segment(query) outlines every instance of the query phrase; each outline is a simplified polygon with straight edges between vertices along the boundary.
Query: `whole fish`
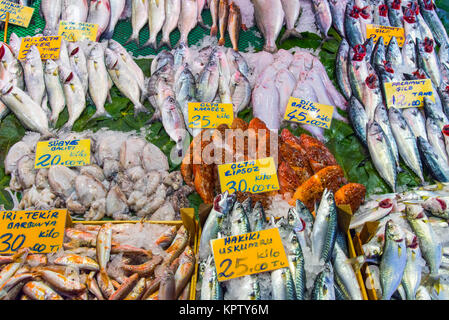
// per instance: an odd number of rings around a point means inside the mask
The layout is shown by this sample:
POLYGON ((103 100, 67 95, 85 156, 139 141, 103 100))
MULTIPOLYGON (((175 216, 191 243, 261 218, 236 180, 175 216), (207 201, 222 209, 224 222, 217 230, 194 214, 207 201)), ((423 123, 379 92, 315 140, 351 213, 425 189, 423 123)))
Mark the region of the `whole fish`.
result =
POLYGON ((403 13, 401 5, 401 0, 386 0, 386 4, 388 5, 388 15, 391 26, 396 27, 402 28, 403 26, 403 21, 402 16, 403 18, 403 13))
POLYGON ((391 106, 388 111, 391 126, 394 137, 397 143, 399 153, 404 161, 413 171, 419 177, 422 182, 424 181, 422 165, 420 158, 415 136, 407 123, 402 115, 401 111, 391 106))
POLYGON ((160 287, 159 289, 158 300, 172 300, 176 299, 175 290, 175 277, 173 271, 169 269, 171 268, 166 268, 161 278, 160 287))
POLYGON ((58 265, 74 267, 85 270, 98 271, 100 268, 97 262, 94 260, 88 257, 80 255, 72 254, 66 254, 63 256, 59 257, 54 260, 54 264, 58 265))
POLYGON ((43 33, 44 36, 53 35, 57 35, 59 28, 59 21, 61 16, 63 0, 43 0, 41 3, 41 11, 45 20, 46 25, 45 26, 43 33))
POLYGON ((181 11, 181 0, 165 0, 165 12, 166 18, 164 24, 162 28, 162 38, 159 47, 161 47, 165 45, 171 48, 170 35, 177 27, 181 11))
POLYGON ((239 36, 242 23, 242 18, 241 14, 240 9, 234 2, 232 2, 229 7, 229 11, 228 24, 227 28, 231 41, 233 48, 234 51, 238 51, 239 36))
POLYGON ((333 268, 331 263, 325 263, 324 270, 319 273, 315 280, 312 292, 311 300, 336 300, 334 286, 334 275, 333 268))
POLYGON ((418 148, 420 152, 423 161, 425 165, 428 169, 433 177, 438 181, 445 182, 449 182, 449 168, 447 164, 438 156, 434 149, 427 140, 419 136, 417 139, 418 148))
POLYGON ((212 53, 211 57, 208 63, 200 74, 198 79, 196 93, 196 98, 200 101, 208 102, 212 102, 215 97, 218 90, 219 82, 219 76, 220 78, 218 63, 218 58, 216 58, 214 53, 212 53))
POLYGON ((282 6, 281 0, 253 0, 256 22, 259 29, 262 33, 265 39, 265 42, 263 50, 273 53, 277 50, 276 41, 282 28, 283 23, 285 16, 282 6))
POLYGON ((106 102, 107 97, 109 93, 108 82, 108 72, 105 63, 104 49, 101 44, 97 44, 90 52, 89 56, 87 58, 87 67, 89 82, 89 94, 96 107, 96 113, 91 117, 94 118, 104 116, 110 116, 104 107, 106 102))
POLYGON ((359 18, 359 11, 357 7, 350 2, 348 2, 346 6, 345 12, 344 25, 345 30, 346 38, 351 48, 355 47, 357 45, 361 45, 364 41, 364 37, 362 33, 362 27, 359 18))
POLYGON ((183 115, 186 127, 192 135, 193 133, 193 128, 189 128, 188 121, 188 103, 196 101, 195 96, 195 91, 196 83, 195 78, 187 65, 185 65, 180 72, 175 80, 175 87, 174 87, 176 99, 179 106, 183 115))
POLYGON ((23 65, 24 69, 24 77, 27 90, 30 97, 48 114, 51 114, 46 103, 46 94, 45 87, 43 66, 39 51, 36 46, 32 46, 26 56, 25 64, 23 65))
POLYGON ((220 0, 209 0, 209 4, 212 20, 212 24, 210 32, 210 36, 213 37, 214 37, 218 34, 219 14, 219 6, 220 0))
POLYGON ((175 297, 177 297, 181 294, 184 289, 188 284, 194 271, 195 267, 195 256, 193 251, 188 245, 180 256, 179 260, 180 258, 179 266, 175 274, 175 282, 176 292, 175 297))
POLYGON ((404 118, 412 130, 415 137, 419 137, 420 136, 426 139, 427 139, 426 126, 426 121, 421 111, 417 108, 404 108, 402 112, 404 118))
POLYGON ((25 284, 22 290, 24 294, 28 297, 33 300, 63 300, 63 298, 46 284, 40 281, 30 281, 25 284))
POLYGON ((67 43, 63 38, 61 41, 61 46, 60 50, 59 59, 55 60, 55 61, 60 67, 62 66, 65 68, 70 70, 71 69, 71 65, 69 55, 67 43))
POLYGON ((396 37, 392 37, 387 47, 387 49, 385 55, 387 61, 391 63, 391 64, 394 70, 398 69, 402 66, 403 62, 400 48, 397 41, 396 37))
POLYGON ((200 260, 205 261, 209 256, 212 252, 210 244, 210 240, 216 239, 218 234, 222 229, 222 224, 227 215, 232 208, 235 201, 235 194, 230 195, 226 191, 225 193, 217 195, 214 200, 213 208, 210 213, 204 225, 201 237, 199 252, 200 260))
POLYGON ((25 262, 29 252, 28 248, 24 249, 20 249, 12 258, 14 262, 10 263, 4 267, 3 268, 0 272, 0 287, 2 287, 15 273, 22 267, 25 262))
POLYGON ((80 116, 86 107, 86 100, 83 87, 81 82, 77 75, 69 69, 64 68, 61 64, 59 74, 61 82, 63 86, 64 93, 69 113, 69 119, 60 130, 67 131, 72 129, 74 123, 80 116))
POLYGON ((122 94, 126 96, 134 105, 134 114, 136 117, 138 113, 143 112, 148 112, 148 110, 141 104, 140 100, 141 94, 141 90, 138 82, 136 79, 135 74, 130 73, 130 70, 123 60, 113 51, 109 49, 105 49, 105 59, 106 65, 109 75, 115 84, 122 94))
POLYGON ((391 126, 388 114, 388 112, 383 103, 377 106, 374 112, 374 119, 381 127, 388 141, 393 152, 397 167, 399 168, 399 153, 397 143, 394 136, 391 126))
POLYGON ((183 0, 181 7, 181 13, 178 22, 178 27, 180 34, 180 38, 179 43, 188 43, 188 36, 193 28, 197 25, 198 19, 198 11, 197 0, 183 0))
POLYGON ((96 41, 98 42, 103 33, 107 30, 110 21, 111 15, 111 6, 109 0, 90 0, 89 11, 87 21, 89 23, 97 24, 98 25, 96 41))
POLYGON ((160 108, 162 119, 162 123, 165 130, 172 140, 176 142, 176 149, 180 158, 183 154, 184 141, 187 137, 185 124, 183 116, 176 104, 176 100, 172 96, 168 96, 163 102, 160 108))
POLYGON ((345 37, 345 30, 344 26, 345 12, 348 1, 346 0, 330 0, 328 1, 331 13, 332 19, 332 24, 340 36, 343 38, 345 37))
POLYGON ((211 254, 207 259, 202 279, 201 292, 200 300, 223 300, 223 290, 221 286, 220 282, 218 282, 216 270, 213 257, 211 254))
POLYGON ((325 39, 328 37, 328 32, 330 28, 332 25, 332 16, 330 6, 328 1, 326 0, 312 0, 313 7, 312 5, 312 7, 314 12, 317 25, 321 32, 325 39))
POLYGON ((166 17, 165 8, 165 0, 149 0, 148 27, 149 25, 149 38, 143 47, 149 46, 155 50, 157 49, 157 34, 161 31, 164 24, 165 20, 171 17, 166 17))
POLYGON ((132 291, 134 286, 136 286, 137 283, 139 279, 139 275, 136 273, 125 279, 117 289, 109 298, 109 300, 123 300, 132 291))
POLYGON ((264 210, 261 202, 259 200, 254 206, 253 210, 249 216, 250 227, 253 232, 258 231, 265 229, 266 222, 266 218, 264 210))
POLYGON ((379 174, 395 192, 396 188, 397 168, 395 159, 394 154, 388 139, 385 134, 380 125, 374 120, 370 120, 367 125, 367 143, 371 158, 375 167, 379 174))
POLYGON ((440 160, 445 164, 449 164, 449 159, 446 151, 444 137, 441 129, 437 123, 434 118, 430 117, 426 119, 427 138, 430 144, 440 160))
POLYGON ((140 31, 145 25, 148 21, 148 12, 149 4, 148 0, 132 0, 132 13, 131 17, 132 33, 130 37, 125 44, 125 45, 129 43, 134 42, 139 46, 139 35, 140 31))
POLYGON ((146 279, 142 277, 142 278, 139 279, 137 283, 131 291, 123 300, 140 300, 146 288, 146 279))
POLYGON ((225 43, 225 35, 228 24, 229 12, 229 5, 228 0, 220 0, 219 3, 219 12, 218 10, 219 18, 219 24, 220 36, 218 44, 222 47, 225 43))
POLYGON ((286 30, 281 38, 280 43, 284 42, 287 38, 294 37, 301 38, 301 34, 296 29, 296 25, 298 21, 301 10, 301 4, 299 0, 281 0, 283 8, 285 14, 286 30))
POLYGON ((409 67, 411 69, 416 69, 417 67, 416 46, 415 42, 411 36, 407 35, 404 43, 402 49, 402 59, 405 65, 409 67))
POLYGON ((349 100, 352 94, 351 86, 349 81, 348 66, 349 49, 350 49, 349 45, 345 38, 343 38, 340 44, 337 54, 335 70, 336 79, 341 91, 346 99, 349 100))
POLYGON ((380 273, 380 280, 382 292, 382 300, 390 300, 391 297, 397 289, 401 282, 407 261, 407 254, 404 234, 400 227, 391 220, 389 220, 386 225, 385 230, 385 241, 379 269, 380 273))
POLYGON ((313 226, 312 235, 312 252, 314 256, 327 262, 331 259, 335 244, 337 229, 337 211, 333 192, 329 190, 325 189, 319 206, 317 210, 316 217, 313 226))
POLYGON ((75 22, 86 22, 88 15, 89 6, 87 0, 63 0, 62 7, 61 20, 75 22))
POLYGON ((232 77, 230 86, 231 86, 232 103, 233 103, 235 115, 236 114, 245 109, 249 104, 251 99, 251 85, 249 81, 240 71, 236 71, 232 77))
POLYGON ((249 67, 247 62, 243 56, 238 52, 234 50, 229 49, 227 52, 227 59, 233 67, 233 68, 237 70, 241 73, 247 78, 249 77, 249 67))
POLYGON ((295 285, 293 277, 291 272, 289 268, 285 266, 285 268, 278 269, 271 272, 272 296, 272 300, 296 300, 295 285))
POLYGON ((407 261, 403 276, 401 282, 403 288, 405 292, 407 300, 415 300, 416 294, 421 281, 421 277, 423 266, 420 248, 419 249, 418 240, 415 235, 411 240, 408 236, 406 239, 407 255, 407 261))
POLYGON ((68 43, 69 56, 72 69, 76 74, 80 80, 82 84, 84 90, 85 96, 87 93, 89 80, 87 66, 87 61, 84 52, 78 44, 73 42, 68 43))
POLYGON ((305 262, 301 246, 295 233, 296 232, 292 232, 289 237, 289 243, 288 252, 287 259, 288 257, 290 271, 292 275, 294 283, 296 296, 297 300, 305 300, 306 282, 306 275, 304 266, 305 262))
POLYGON ((426 38, 423 40, 417 37, 416 41, 418 66, 424 70, 430 77, 433 83, 436 87, 440 86, 441 82, 441 72, 440 72, 438 55, 436 54, 434 41, 432 39, 426 38))
POLYGON ((428 222, 428 219, 423 208, 419 205, 407 205, 406 207, 407 219, 418 239, 419 245, 421 252, 429 267, 432 275, 437 275, 441 264, 442 254, 442 247, 437 236, 432 227, 428 222))
POLYGON ((424 97, 424 111, 427 118, 433 118, 442 131, 444 127, 449 121, 445 114, 443 112, 441 105, 437 103, 437 100, 436 96, 438 95, 434 95, 435 99, 435 103, 430 99, 428 97, 424 97))
POLYGON ((269 80, 255 86, 252 93, 253 115, 258 118, 265 122, 265 123, 270 130, 276 130, 280 128, 280 101, 280 97, 279 93, 274 80, 269 80))
POLYGON ((125 9, 126 4, 127 0, 113 0, 108 2, 110 2, 110 20, 106 30, 103 33, 103 38, 107 40, 111 39, 113 36, 116 25, 125 9))
POLYGON ((63 275, 53 271, 44 269, 43 268, 36 272, 41 277, 54 288, 60 292, 77 295, 85 291, 86 290, 86 286, 78 281, 74 281, 63 275))
POLYGON ((233 209, 230 216, 231 228, 231 235, 239 235, 247 233, 251 232, 250 231, 250 226, 248 218, 240 202, 236 202, 234 205, 233 209))
POLYGON ((51 109, 50 123, 55 126, 60 114, 64 108, 66 104, 65 99, 63 88, 60 80, 59 73, 59 68, 55 61, 48 59, 45 64, 44 76, 46 91, 51 109))
POLYGON ((431 30, 437 42, 441 45, 445 43, 449 43, 449 38, 447 34, 446 30, 438 15, 436 11, 436 7, 433 0, 418 0, 420 7, 420 12, 422 16, 431 30))

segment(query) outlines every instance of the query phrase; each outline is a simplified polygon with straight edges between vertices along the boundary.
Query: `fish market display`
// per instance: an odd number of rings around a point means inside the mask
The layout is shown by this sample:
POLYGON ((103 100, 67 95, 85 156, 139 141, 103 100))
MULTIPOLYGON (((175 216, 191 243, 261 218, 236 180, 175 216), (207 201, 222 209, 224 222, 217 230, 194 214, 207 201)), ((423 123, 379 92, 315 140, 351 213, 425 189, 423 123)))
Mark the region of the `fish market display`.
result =
POLYGON ((446 300, 447 294, 446 282, 449 266, 446 255, 448 242, 447 205, 449 189, 447 183, 436 185, 431 185, 401 193, 378 195, 371 196, 366 201, 355 213, 351 221, 350 228, 359 232, 366 222, 378 222, 378 227, 373 233, 372 239, 362 245, 364 255, 357 258, 357 264, 362 264, 366 261, 371 264, 379 265, 379 272, 371 272, 375 283, 380 284, 375 288, 379 298, 386 300, 392 299, 409 300, 446 300), (423 290, 428 294, 423 294, 423 290))
POLYGON ((16 203, 17 210, 33 209, 42 210, 53 208, 67 208, 74 219, 79 218, 86 220, 100 220, 104 217, 109 217, 115 220, 134 220, 146 217, 152 220, 175 220, 179 218, 179 209, 190 206, 186 195, 191 193, 190 187, 183 185, 182 177, 179 171, 168 172, 169 168, 167 157, 154 145, 146 141, 142 135, 105 130, 95 132, 69 133, 57 136, 60 140, 81 139, 91 139, 91 165, 70 168, 60 165, 50 166, 44 169, 34 169, 36 143, 41 137, 36 133, 30 133, 11 147, 5 159, 6 173, 11 175, 10 192, 20 192, 22 196, 20 202, 16 203))
POLYGON ((363 295, 354 270, 349 262, 347 243, 337 224, 337 209, 333 191, 325 189, 314 216, 302 202, 297 200, 294 207, 289 209, 287 219, 283 218, 277 221, 273 218, 268 221, 260 201, 254 203, 250 197, 242 203, 237 200, 235 195, 230 195, 226 192, 215 197, 214 206, 205 222, 200 241, 199 254, 200 271, 198 276, 197 291, 197 299, 206 300, 269 300, 363 300, 363 295), (266 272, 255 274, 220 282, 217 279, 210 241, 221 237, 234 236, 250 232, 265 230, 272 228, 278 228, 289 263, 288 267, 266 272))
POLYGON ((349 107, 349 116, 357 136, 368 149, 376 169, 384 181, 395 191, 397 182, 397 173, 402 171, 400 160, 414 173, 420 183, 424 183, 425 171, 438 181, 449 182, 449 164, 443 129, 448 122, 448 108, 447 91, 449 87, 448 68, 448 35, 436 13, 435 4, 431 1, 377 1, 376 4, 368 5, 362 1, 347 4, 344 20, 345 36, 340 45, 337 55, 335 71, 338 84, 345 97, 350 100, 349 107), (424 97, 424 108, 419 108, 404 104, 398 99, 387 97, 383 86, 387 83, 420 79, 430 79, 433 87, 432 93, 433 97, 424 97), (405 28, 405 41, 401 49, 396 38, 392 37, 388 45, 384 45, 384 38, 380 37, 374 46, 372 39, 366 39, 366 24, 373 23, 377 24, 405 28))
POLYGON ((1 267, 0 300, 165 300, 188 299, 190 290, 190 279, 193 273, 196 258, 189 244, 189 234, 184 226, 154 225, 149 223, 123 224, 107 224, 100 225, 75 224, 72 228, 66 228, 63 248, 54 253, 46 254, 34 254, 27 248, 20 249, 13 256, 1 256, 2 263, 1 267))

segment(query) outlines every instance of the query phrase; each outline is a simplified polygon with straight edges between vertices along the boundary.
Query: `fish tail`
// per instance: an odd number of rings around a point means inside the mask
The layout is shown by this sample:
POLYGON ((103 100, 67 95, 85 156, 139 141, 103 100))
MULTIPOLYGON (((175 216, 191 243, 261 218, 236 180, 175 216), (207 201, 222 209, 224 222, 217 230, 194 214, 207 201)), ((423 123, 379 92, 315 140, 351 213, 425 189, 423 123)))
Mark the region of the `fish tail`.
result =
POLYGON ((275 44, 272 46, 268 44, 265 44, 263 48, 263 50, 268 52, 270 53, 274 53, 278 50, 276 45, 275 44))
POLYGON ((164 46, 164 45, 168 47, 169 49, 173 49, 172 48, 170 41, 171 40, 162 39, 160 43, 159 42, 159 46, 158 49, 164 46))
POLYGON ((114 30, 110 30, 106 31, 102 36, 102 39, 105 40, 107 40, 112 39, 114 32, 114 30))
POLYGON ((214 37, 217 36, 218 32, 218 26, 212 26, 210 30, 210 36, 214 37))
POLYGON ((210 30, 211 28, 204 23, 201 17, 198 21, 198 25, 205 30, 210 30))
POLYGON ((149 112, 148 109, 147 109, 141 104, 136 104, 134 107, 134 117, 137 117, 138 114, 144 112, 144 113, 148 113, 149 112))
POLYGON ((102 110, 102 111, 97 110, 96 113, 88 120, 92 120, 95 119, 99 117, 103 117, 103 116, 107 118, 112 118, 112 117, 106 110, 102 110))
POLYGON ((60 132, 62 133, 71 131, 73 126, 73 122, 72 124, 70 121, 68 122, 61 127, 59 131, 60 132))
POLYGON ((126 41, 124 45, 126 45, 130 43, 134 43, 133 42, 137 44, 138 47, 139 45, 139 41, 138 36, 137 36, 133 34, 132 34, 128 40, 126 41))
POLYGON ((300 32, 299 32, 295 29, 288 29, 281 38, 280 43, 282 43, 287 39, 291 37, 303 38, 302 37, 302 36, 300 32))
POLYGON ((157 51, 157 45, 156 40, 154 40, 150 38, 150 39, 146 40, 148 41, 144 43, 141 47, 142 48, 150 47, 151 48, 156 51, 157 51))
POLYGON ((219 39, 218 44, 219 46, 223 46, 225 43, 225 38, 223 37, 219 39))

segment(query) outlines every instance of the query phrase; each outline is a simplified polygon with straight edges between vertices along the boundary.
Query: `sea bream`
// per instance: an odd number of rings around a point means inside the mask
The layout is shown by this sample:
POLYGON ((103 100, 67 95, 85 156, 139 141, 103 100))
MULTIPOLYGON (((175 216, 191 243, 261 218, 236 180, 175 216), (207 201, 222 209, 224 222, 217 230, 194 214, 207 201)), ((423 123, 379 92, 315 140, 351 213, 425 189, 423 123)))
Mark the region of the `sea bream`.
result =
POLYGON ((254 6, 256 21, 258 27, 264 36, 265 39, 264 50, 272 53, 277 51, 276 41, 282 28, 283 22, 284 22, 285 14, 280 0, 254 0, 253 2, 254 6))
POLYGON ((104 108, 109 91, 108 84, 108 72, 105 63, 104 49, 101 44, 96 44, 92 50, 87 58, 87 68, 89 80, 89 94, 93 101, 96 107, 96 113, 91 117, 94 118, 101 116, 109 116, 108 112, 104 108))

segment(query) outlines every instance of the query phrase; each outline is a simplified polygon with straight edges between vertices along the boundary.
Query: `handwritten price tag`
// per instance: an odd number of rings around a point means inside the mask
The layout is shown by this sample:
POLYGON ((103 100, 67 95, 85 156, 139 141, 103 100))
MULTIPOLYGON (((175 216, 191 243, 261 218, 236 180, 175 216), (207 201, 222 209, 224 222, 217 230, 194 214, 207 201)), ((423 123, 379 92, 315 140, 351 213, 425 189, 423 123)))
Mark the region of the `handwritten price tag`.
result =
POLYGON ((220 103, 216 104, 210 103, 188 103, 188 112, 189 128, 215 128, 222 124, 226 124, 229 126, 231 125, 234 119, 233 104, 224 104, 220 103))
POLYGON ((63 37, 66 41, 70 41, 72 42, 86 40, 96 41, 98 29, 98 24, 86 23, 82 22, 60 21, 58 35, 63 37))
POLYGON ((35 168, 48 168, 54 165, 61 165, 69 167, 84 166, 90 164, 90 139, 80 140, 76 140, 62 140, 42 141, 37 143, 36 152, 35 168))
POLYGON ((427 97, 431 100, 435 102, 435 98, 433 92, 432 84, 430 79, 424 79, 422 80, 415 80, 395 82, 387 82, 384 84, 385 92, 387 99, 387 104, 388 108, 392 107, 399 108, 420 107, 424 107, 424 97, 427 97))
POLYGON ((228 164, 219 165, 218 168, 221 187, 222 192, 228 191, 231 194, 238 191, 243 192, 260 193, 278 190, 280 189, 274 159, 270 157, 261 159, 245 161, 228 164))
POLYGON ((61 44, 61 37, 57 36, 45 36, 41 37, 26 37, 22 38, 22 40, 18 60, 24 60, 27 54, 32 46, 36 46, 39 51, 42 60, 50 59, 55 60, 59 59, 59 56, 61 44))
POLYGON ((9 12, 10 14, 9 23, 28 28, 30 22, 34 12, 34 8, 20 5, 12 2, 2 0, 0 3, 0 21, 6 21, 6 13, 9 12))
POLYGON ((333 106, 329 106, 316 103, 312 102, 302 99, 290 97, 286 110, 284 117, 285 120, 295 122, 306 124, 310 124, 318 127, 323 128, 329 129, 331 124, 334 108, 333 106))
POLYGON ((288 260, 277 228, 270 229, 219 239, 211 241, 216 269, 219 281, 223 281, 247 275, 288 267, 288 260))
POLYGON ((67 209, 57 209, 40 211, 35 210, 19 211, 0 211, 0 254, 16 253, 19 249, 29 247, 33 253, 42 253, 55 252, 61 248, 63 241, 64 231, 67 214, 67 209))
POLYGON ((405 37, 404 28, 391 27, 378 25, 368 24, 366 27, 367 38, 373 38, 375 44, 377 42, 378 38, 382 36, 384 40, 385 45, 388 45, 392 37, 396 37, 399 47, 402 47, 405 41, 405 37))

